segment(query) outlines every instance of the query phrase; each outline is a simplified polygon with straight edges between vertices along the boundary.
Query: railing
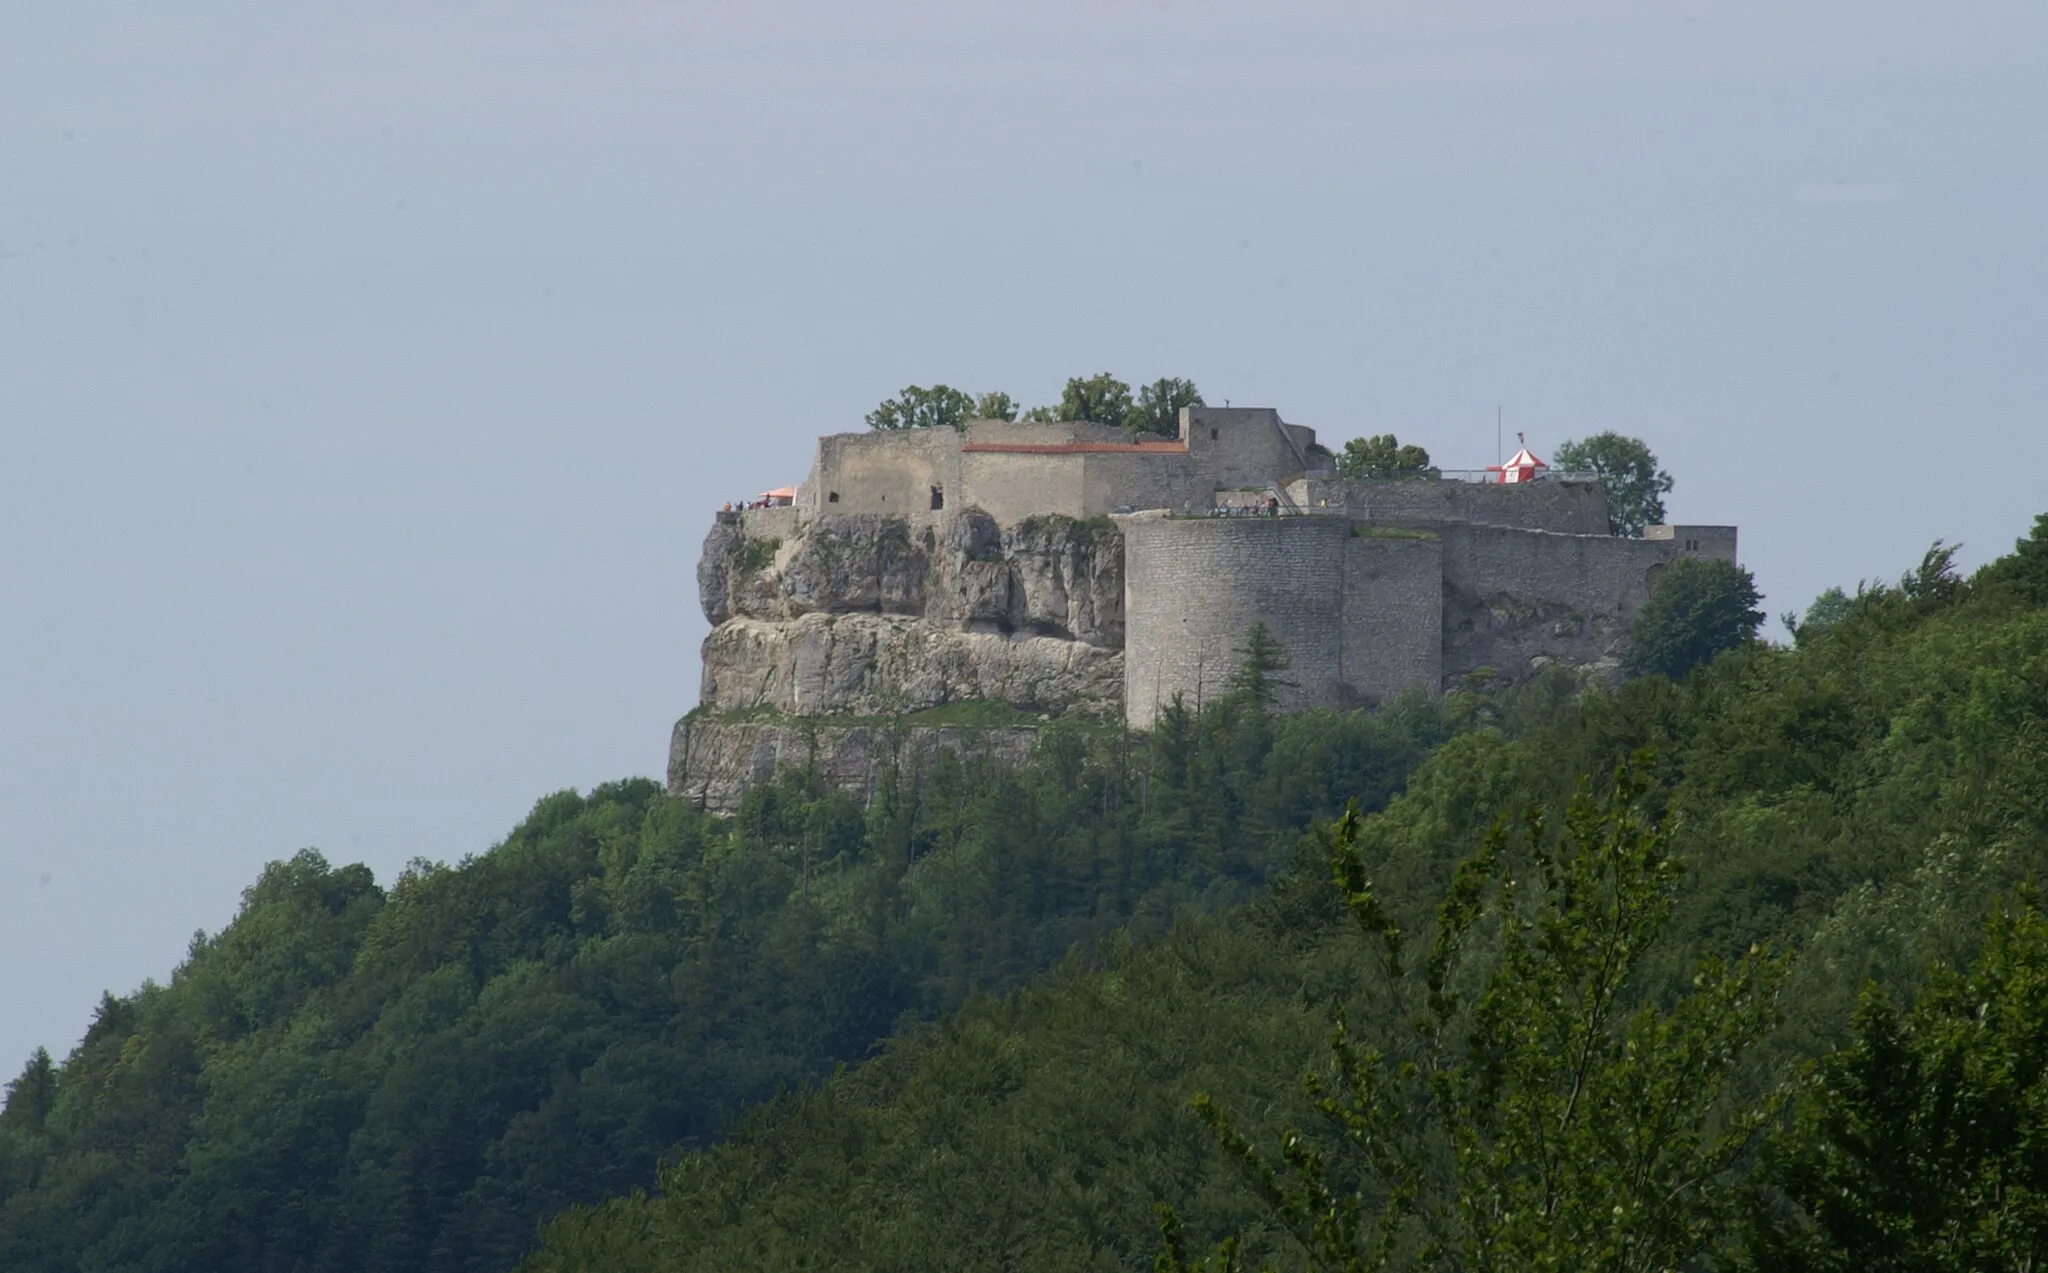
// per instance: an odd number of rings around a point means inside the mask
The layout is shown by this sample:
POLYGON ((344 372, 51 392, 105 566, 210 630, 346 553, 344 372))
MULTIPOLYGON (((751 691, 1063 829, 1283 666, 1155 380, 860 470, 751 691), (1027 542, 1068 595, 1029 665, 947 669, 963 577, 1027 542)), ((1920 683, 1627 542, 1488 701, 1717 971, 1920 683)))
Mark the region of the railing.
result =
POLYGON ((1182 517, 1228 519, 1317 516, 1347 516, 1347 510, 1342 506, 1314 507, 1297 507, 1290 502, 1270 508, 1256 505, 1227 505, 1175 514, 1182 517))
MULTIPOLYGON (((1436 471, 1436 477, 1448 481, 1456 481, 1477 484, 1502 484, 1502 473, 1497 469, 1444 469, 1436 471)), ((1537 483, 1561 481, 1600 481, 1600 475, 1592 471, 1560 471, 1547 469, 1539 470, 1528 482, 1537 483)))

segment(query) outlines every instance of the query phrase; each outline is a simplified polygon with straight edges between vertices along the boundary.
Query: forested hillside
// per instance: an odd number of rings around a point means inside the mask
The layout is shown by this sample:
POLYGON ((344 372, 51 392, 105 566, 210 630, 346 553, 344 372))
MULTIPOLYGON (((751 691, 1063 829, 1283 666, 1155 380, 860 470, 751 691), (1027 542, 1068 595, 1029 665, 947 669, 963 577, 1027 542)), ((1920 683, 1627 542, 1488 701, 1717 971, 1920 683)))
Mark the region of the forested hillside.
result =
POLYGON ((1021 773, 945 760, 926 772, 888 774, 871 808, 795 775, 750 793, 737 818, 708 817, 641 780, 547 797, 498 847, 452 866, 418 863, 385 889, 361 866, 334 866, 311 850, 266 869, 225 931, 200 937, 167 983, 103 1001, 83 1043, 60 1065, 38 1055, 11 1086, 0 1124, 0 1267, 9 1270, 509 1270, 560 1208, 651 1183, 664 1153, 708 1141, 746 1107, 864 1059, 892 1030, 1019 984, 1076 951, 1081 965, 1157 940, 1181 911, 1222 908, 1256 896, 1307 826, 1356 797, 1380 806, 1435 743, 1504 705, 1481 695, 1405 703, 1378 715, 1267 716, 1257 679, 1199 716, 1179 712, 1145 741, 1087 721, 1057 724, 1021 773))
MULTIPOLYGON (((2048 517, 2016 552, 1962 582, 1939 547, 1896 584, 1823 599, 1798 628, 1796 648, 1744 647, 1676 683, 1657 676, 1584 697, 1525 734, 1482 728, 1447 741, 1382 813, 1364 819, 1350 839, 1389 931, 1429 934, 1452 872, 1501 820, 1536 804, 1562 811, 1591 774, 1597 790, 1635 756, 1636 810, 1674 872, 1653 945, 1626 953, 1625 1008, 1689 1010, 1698 960, 1778 951, 1790 964, 1753 1020, 1776 1023, 1752 1049, 1725 1055, 1731 1105, 1780 1094, 1775 1137, 1742 1143, 1721 1185, 1750 1210, 1682 1238, 1727 1260, 1781 1268, 2032 1267, 2044 1252, 2043 1076, 2048 1054, 2048 940, 2029 910, 2000 922, 1982 962, 1966 975, 1993 900, 2043 873, 2048 844, 2048 517)), ((1149 1268, 1160 1249, 1154 1206, 1173 1204, 1189 1251, 1238 1233, 1244 1254, 1305 1268, 1282 1206, 1262 1201, 1187 1104, 1207 1092, 1252 1146, 1320 1120, 1296 1077, 1324 1057, 1333 1006, 1347 1009, 1352 1035, 1400 1054, 1386 1000, 1368 993, 1384 963, 1332 884, 1327 831, 1306 838, 1295 868, 1252 906, 1183 924, 1155 946, 1112 944, 1106 969, 1072 959, 1049 979, 899 1035, 885 1056, 749 1115, 727 1141, 664 1168, 659 1191, 576 1212, 553 1225, 530 1273, 576 1270, 1149 1268)), ((1464 1058, 1501 1091, 1502 1054, 1464 1058)), ((1600 1267, 1636 1267, 1610 1250, 1600 1267)))
POLYGON ((1897 583, 1821 600, 1786 648, 1747 645, 1677 681, 1651 675, 1608 693, 1549 677, 1515 693, 1470 689, 1373 713, 1268 714, 1279 653, 1255 643, 1230 696, 1199 714, 1175 710, 1145 739, 1081 720, 1057 724, 1022 772, 951 762, 886 777, 868 808, 792 773, 719 820, 638 781, 549 797, 498 847, 452 866, 418 863, 388 887, 310 852, 268 868, 225 931, 200 938, 167 983, 103 1001, 86 1040, 63 1063, 32 1057, 0 1111, 0 1268, 32 1270, 505 1270, 840 1269, 1149 1268, 1160 1250, 1155 1207, 1172 1204, 1190 1252, 1238 1234, 1249 1257, 1306 1258, 1188 1103, 1204 1092, 1252 1147, 1318 1118, 1297 1077, 1327 1057, 1333 1007, 1347 1010, 1354 1038, 1401 1053, 1375 933, 1430 934, 1452 875, 1504 817, 1599 797, 1632 762, 1636 810, 1674 870, 1652 944, 1628 954, 1622 1006, 1687 1010, 1701 956, 1736 960, 1760 945, 1791 958, 1757 1046, 1729 1056, 1729 1103, 1787 1093, 1773 1149, 1747 1146, 1728 1175, 1752 1209, 1722 1237, 1773 1267, 1871 1267, 1852 1244, 1879 1233, 1905 1253, 2023 1246, 2048 1228, 1998 1210, 2048 1192, 2023 1145, 1958 1136, 1887 1165, 1841 1151, 1845 1127, 1889 1145, 1965 1124, 2048 1138, 2039 1078, 2048 1055, 2047 930, 2022 907, 1968 974, 1993 897, 2041 874, 2048 846, 2048 529, 1966 582, 1939 549, 1897 583), (1368 874, 1377 930, 1329 882, 1345 852, 1368 874), (1355 797, 1366 815, 1336 840, 1330 822, 1355 797))

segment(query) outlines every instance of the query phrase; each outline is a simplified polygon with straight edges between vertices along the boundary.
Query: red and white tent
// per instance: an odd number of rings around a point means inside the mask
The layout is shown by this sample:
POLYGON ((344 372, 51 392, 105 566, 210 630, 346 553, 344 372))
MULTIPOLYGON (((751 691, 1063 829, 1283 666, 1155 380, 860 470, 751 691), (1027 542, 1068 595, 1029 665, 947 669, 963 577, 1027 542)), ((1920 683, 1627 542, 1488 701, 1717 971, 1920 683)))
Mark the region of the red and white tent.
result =
POLYGON ((1499 481, 1503 483, 1528 483, 1535 479, 1539 470, 1547 469, 1550 465, 1536 457, 1524 444, 1515 455, 1503 464, 1488 467, 1488 471, 1500 473, 1499 481))

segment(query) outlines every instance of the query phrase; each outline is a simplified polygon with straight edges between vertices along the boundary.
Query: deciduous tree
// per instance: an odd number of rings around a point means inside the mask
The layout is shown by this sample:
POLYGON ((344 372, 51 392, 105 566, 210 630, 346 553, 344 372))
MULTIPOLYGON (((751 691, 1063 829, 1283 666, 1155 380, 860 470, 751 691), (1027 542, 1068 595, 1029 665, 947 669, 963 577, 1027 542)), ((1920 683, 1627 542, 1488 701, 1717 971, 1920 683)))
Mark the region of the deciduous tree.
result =
MULTIPOLYGON (((1310 1269, 1351 1272, 1392 1267, 1456 1270, 1678 1269, 1710 1247, 1732 1209, 1731 1170, 1770 1117, 1769 1104, 1722 1109, 1736 1064, 1772 1028, 1785 961, 1755 948, 1731 966, 1708 960, 1682 999, 1622 1009, 1623 985, 1668 918, 1680 870, 1665 834, 1641 809, 1642 783, 1626 771, 1603 802, 1582 791, 1555 835, 1538 809, 1527 813, 1524 853, 1499 828, 1458 869, 1423 950, 1383 905, 1359 852, 1356 812, 1338 826, 1332 877, 1360 932, 1377 954, 1385 991, 1411 1038, 1398 1053, 1353 1036, 1338 1005, 1328 1064, 1302 1078, 1325 1122, 1324 1135, 1284 1132, 1276 1161, 1254 1147, 1217 1103, 1197 1095, 1194 1107, 1250 1178, 1272 1226, 1292 1236, 1310 1269)), ((1236 1269, 1236 1244, 1192 1262, 1171 1211, 1163 1212, 1162 1273, 1236 1269)))
POLYGON ((1349 440, 1336 460, 1339 476, 1355 479, 1418 478, 1436 477, 1438 472, 1431 467, 1429 453, 1419 445, 1400 443, 1392 433, 1349 440))
POLYGON ((1676 681, 1721 653, 1753 641, 1764 617, 1752 573, 1728 561, 1685 556, 1669 564, 1634 623, 1623 667, 1633 675, 1661 674, 1676 681))
POLYGON ((1135 405, 1130 386, 1106 371, 1090 377, 1069 379, 1064 388, 1058 409, 1060 419, 1121 426, 1129 419, 1135 405))
POLYGON ((1134 405, 1127 414, 1123 425, 1133 434, 1149 434, 1178 438, 1180 410, 1185 407, 1205 405, 1198 389, 1190 379, 1162 378, 1139 388, 1134 405))
POLYGON ((870 428, 878 431, 933 427, 963 428, 976 411, 976 399, 965 392, 943 384, 927 388, 916 385, 907 386, 896 396, 883 401, 865 417, 870 428))
POLYGON ((992 391, 979 395, 976 399, 971 413, 975 419, 1010 421, 1016 420, 1019 410, 1017 403, 1007 392, 992 391))
POLYGON ((1605 483, 1611 535, 1638 538, 1647 526, 1662 523, 1666 517, 1662 497, 1673 488, 1674 478, 1659 468, 1656 456, 1642 440, 1610 431, 1562 444, 1552 455, 1555 470, 1597 473, 1605 483))
POLYGON ((1880 1273, 1956 1269, 2039 1269, 2048 1258, 2048 1021, 2048 922, 2033 905, 2024 902, 1995 910, 1985 946, 1967 973, 1939 966, 1911 1007, 1903 1012, 1875 985, 1868 988, 1857 1012, 1852 1043, 1816 1066, 1792 1127, 1775 1139, 1764 1175, 1797 1209, 1790 1215, 1763 1206, 1751 1233, 1750 1254, 1756 1267, 1795 1273, 1880 1273))

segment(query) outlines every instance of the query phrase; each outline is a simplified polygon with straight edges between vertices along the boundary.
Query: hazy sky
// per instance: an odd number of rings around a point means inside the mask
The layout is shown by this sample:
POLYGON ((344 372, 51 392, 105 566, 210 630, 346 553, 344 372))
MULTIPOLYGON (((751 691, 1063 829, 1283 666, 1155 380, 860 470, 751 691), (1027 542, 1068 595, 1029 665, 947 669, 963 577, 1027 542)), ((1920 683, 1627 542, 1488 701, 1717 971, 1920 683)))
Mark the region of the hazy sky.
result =
POLYGON ((0 79, 0 1072, 76 1041, 100 993, 167 977, 195 929, 221 927, 263 863, 309 845, 378 870, 486 850, 547 791, 662 770, 669 724, 695 702, 701 637, 692 567, 713 506, 802 476, 814 435, 856 428, 874 401, 915 380, 1051 401, 1068 375, 1191 376, 1214 402, 1272 405, 1330 441, 1391 429, 1454 468, 1492 461, 1496 403, 1537 450, 1608 427, 1645 436, 1677 477, 1675 519, 1735 522, 1774 613, 1865 575, 1897 576, 1936 537, 1963 541, 1970 564, 2006 549, 2048 503, 2048 5, 2017 3, 1470 3, 1433 6, 1284 3, 613 3, 105 4, 5 4, 0 79))

